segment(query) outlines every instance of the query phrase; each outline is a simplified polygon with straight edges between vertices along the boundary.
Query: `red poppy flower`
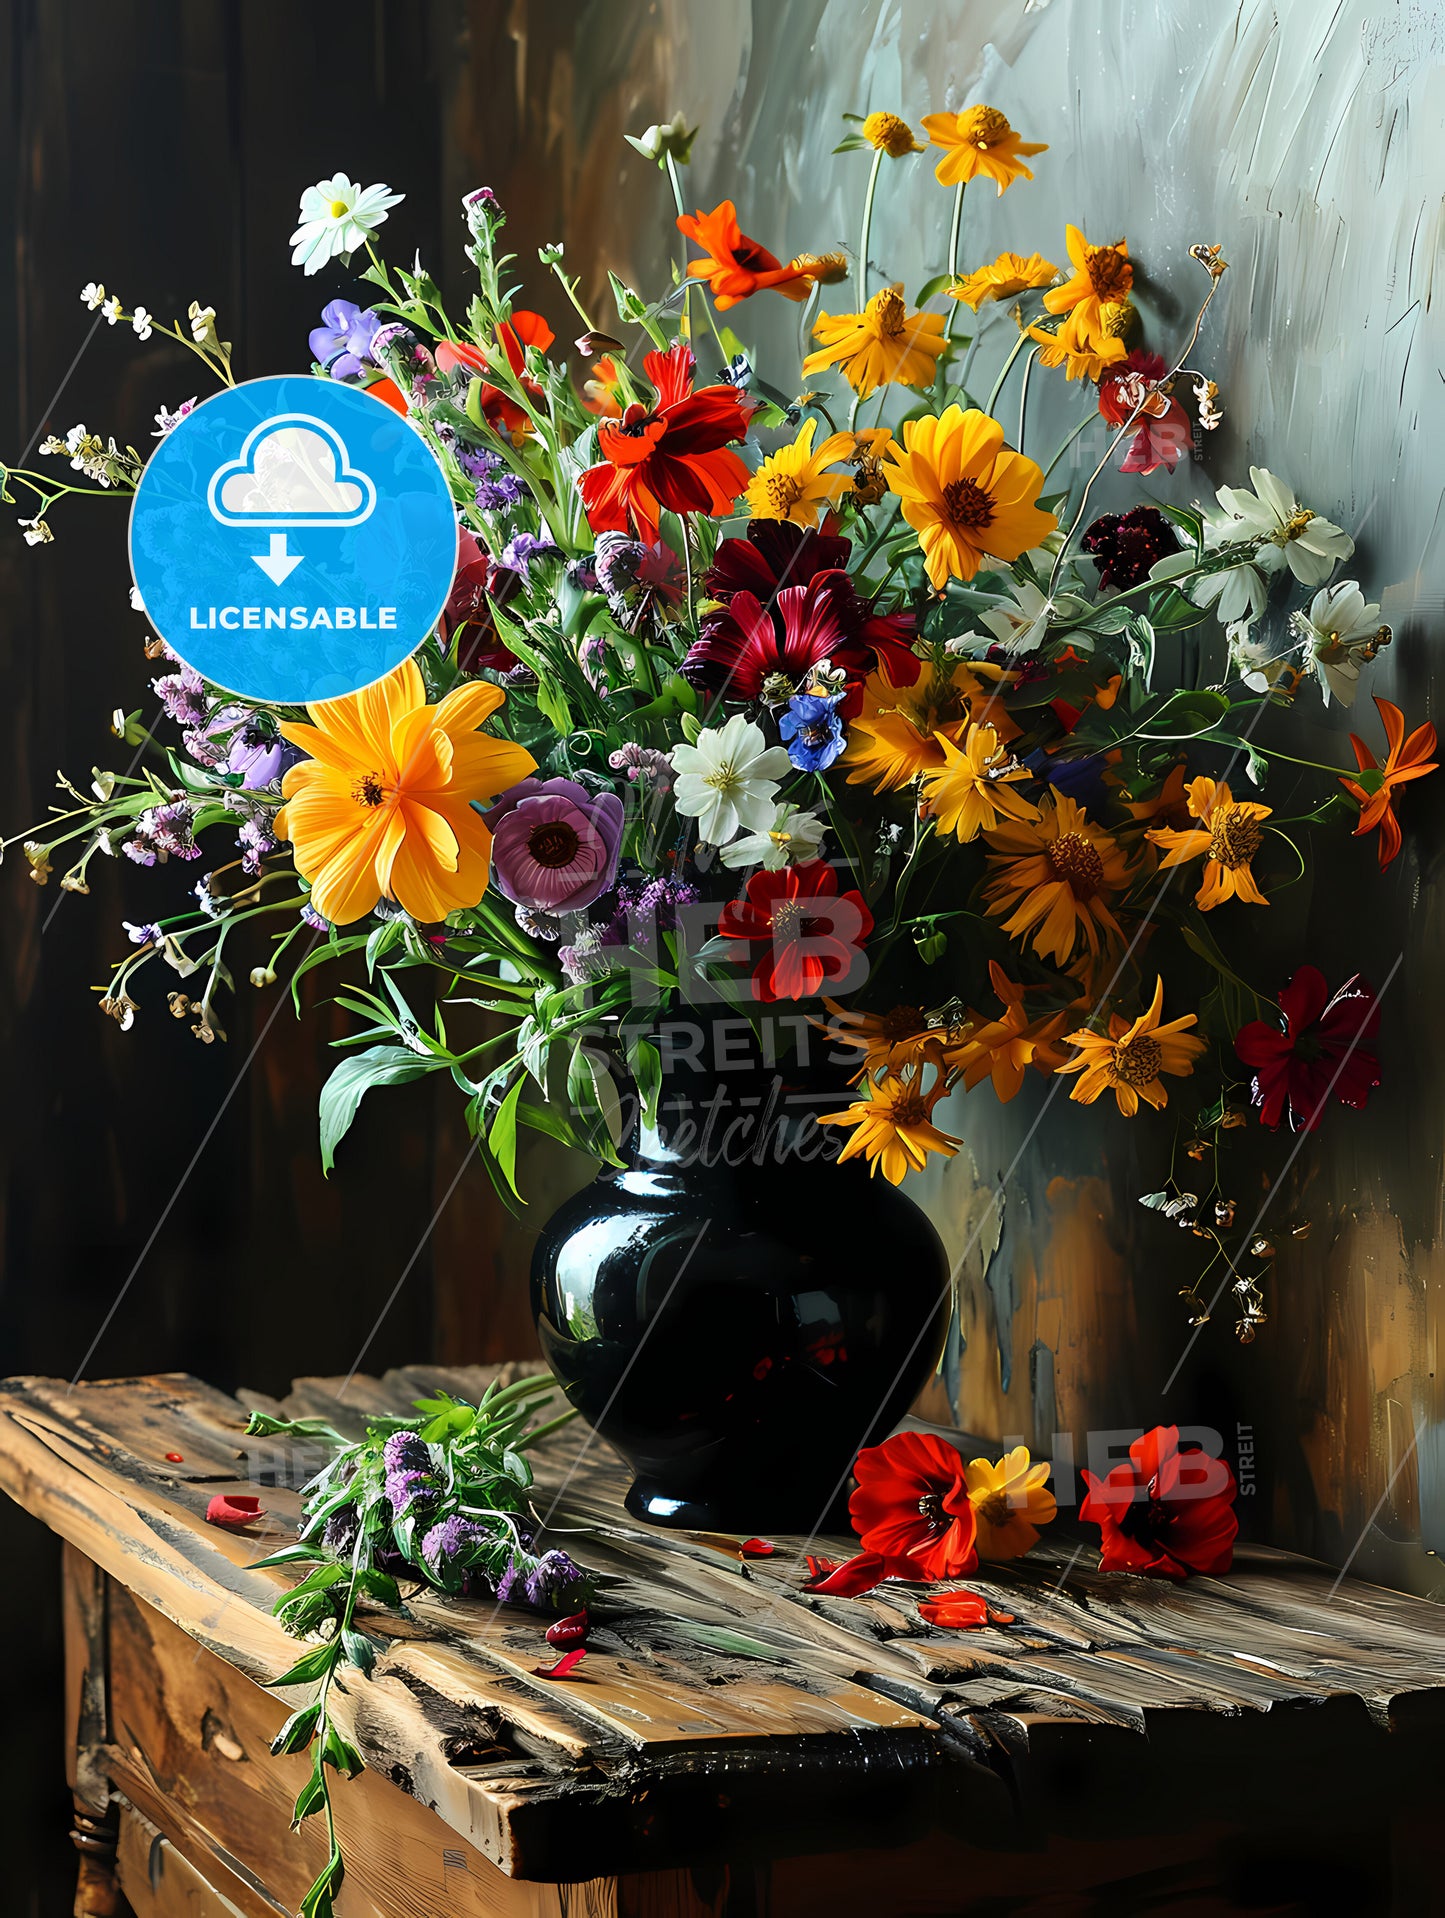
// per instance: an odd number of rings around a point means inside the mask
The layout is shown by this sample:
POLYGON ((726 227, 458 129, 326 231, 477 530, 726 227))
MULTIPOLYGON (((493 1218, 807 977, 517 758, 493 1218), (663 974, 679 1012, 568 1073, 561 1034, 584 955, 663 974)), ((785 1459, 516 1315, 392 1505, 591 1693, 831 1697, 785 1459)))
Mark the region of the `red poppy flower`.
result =
POLYGON ((1101 1526, 1101 1569, 1182 1580, 1190 1574, 1221 1575, 1229 1570, 1238 1523, 1233 1508, 1236 1492, 1234 1476, 1227 1464, 1195 1447, 1181 1451, 1177 1426, 1155 1428, 1131 1444, 1129 1462, 1118 1465, 1102 1480, 1084 1469, 1088 1493, 1079 1511, 1083 1521, 1101 1526))
POLYGON ((567 1677, 583 1660, 587 1655, 586 1650, 580 1647, 567 1652, 550 1667, 537 1666, 530 1669, 535 1677, 550 1679, 561 1679, 567 1677))
POLYGON ((753 997, 764 1003, 814 998, 828 981, 838 991, 859 966, 862 943, 873 929, 874 919, 856 889, 838 894, 836 873, 828 862, 817 860, 776 870, 758 870, 747 882, 744 898, 731 900, 722 908, 718 928, 720 935, 749 942, 753 997))
POLYGON ((726 310, 760 290, 771 288, 796 302, 806 298, 813 281, 793 263, 785 265, 758 242, 741 233, 734 202, 726 199, 709 214, 678 215, 676 226, 709 257, 688 264, 688 276, 707 281, 718 311, 726 310))
POLYGON ((576 1648, 584 1643, 589 1627, 589 1618, 586 1609, 556 1621, 548 1628, 545 1635, 547 1642, 560 1651, 565 1651, 576 1648))
POLYGON ((1150 474, 1162 466, 1172 473, 1192 440, 1189 419, 1175 399, 1152 389, 1168 370, 1166 361, 1160 356, 1138 349, 1104 372, 1099 381, 1098 411, 1110 426, 1120 428, 1143 402, 1143 410, 1119 470, 1126 473, 1150 474))
POLYGON ((1014 1623, 1014 1616, 994 1609, 981 1595, 961 1588, 941 1593, 919 1602, 919 1615, 927 1624, 946 1629, 977 1629, 987 1625, 1002 1626, 1014 1623))
POLYGON ((627 531, 630 525, 645 542, 658 542, 660 513, 727 515, 750 477, 747 468, 728 443, 744 438, 747 420, 736 388, 726 384, 691 390, 695 359, 684 342, 675 341, 666 352, 652 352, 643 360, 646 374, 656 390, 657 400, 651 412, 638 402, 628 406, 619 420, 602 420, 596 430, 602 459, 582 474, 578 482, 592 531, 627 531))
POLYGON ((449 647, 456 642, 458 669, 466 675, 488 670, 505 673, 521 663, 498 637, 492 605, 503 605, 520 590, 520 576, 512 569, 499 565, 465 527, 459 533, 457 572, 439 623, 442 640, 449 647))
MULTIPOLYGON (((912 613, 879 614, 858 594, 847 571, 852 542, 826 529, 801 528, 789 521, 751 521, 746 537, 721 541, 703 583, 709 596, 727 604, 744 591, 768 608, 782 588, 803 587, 825 573, 832 577, 831 612, 841 627, 849 660, 861 657, 869 669, 878 663, 897 688, 915 683, 921 663, 912 649, 916 626, 912 613)), ((683 667, 684 675, 706 686, 713 659, 707 642, 721 615, 703 619, 702 639, 692 648, 683 667)))
MULTIPOLYGON (((435 348, 436 365, 444 372, 462 371, 483 379, 478 398, 482 414, 496 430, 518 438, 531 428, 526 411, 509 395, 487 380, 492 351, 466 342, 443 340, 435 348)), ((533 400, 540 402, 544 395, 538 382, 523 376, 528 346, 545 353, 555 341, 555 333, 540 315, 527 310, 515 310, 508 321, 498 324, 495 334, 496 346, 500 348, 510 369, 533 400)))
POLYGON ((918 1566, 906 1557, 887 1557, 875 1551, 864 1551, 841 1563, 828 1558, 809 1556, 806 1561, 810 1575, 803 1590, 830 1596, 848 1597, 862 1595, 889 1578, 920 1582, 923 1576, 918 1566))
POLYGON ((1235 1052, 1254 1070, 1253 1097, 1265 1126, 1276 1130, 1287 1110, 1292 1131, 1317 1129, 1331 1096, 1359 1111, 1365 1107, 1370 1091, 1379 1084, 1379 1063, 1374 1048, 1380 1017, 1373 987, 1355 974, 1331 997, 1323 974, 1313 964, 1300 967, 1277 997, 1286 1021, 1284 1031, 1264 1020, 1249 1021, 1235 1036, 1235 1052))
POLYGON ((229 1530, 242 1530, 267 1514, 256 1496, 239 1494, 217 1494, 210 1499, 205 1516, 207 1523, 229 1530))
POLYGON ((976 1569, 975 1516, 966 1485, 963 1459, 954 1447, 933 1435, 905 1432, 860 1452, 853 1468, 857 1483, 848 1508, 865 1551, 876 1551, 888 1559, 908 1558, 918 1567, 918 1576, 930 1580, 956 1577, 976 1569))

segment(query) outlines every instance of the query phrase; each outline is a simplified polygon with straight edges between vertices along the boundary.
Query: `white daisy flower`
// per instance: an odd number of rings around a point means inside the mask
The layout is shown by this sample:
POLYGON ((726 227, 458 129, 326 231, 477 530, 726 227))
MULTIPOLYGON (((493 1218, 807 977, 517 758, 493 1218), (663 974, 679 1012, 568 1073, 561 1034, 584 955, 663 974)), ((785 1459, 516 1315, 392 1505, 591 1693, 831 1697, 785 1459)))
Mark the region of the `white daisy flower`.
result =
POLYGON ((301 266, 308 276, 318 272, 332 258, 358 249, 388 216, 388 210, 404 198, 379 182, 364 189, 340 173, 303 191, 300 203, 301 222, 291 237, 292 264, 301 266))
POLYGON ((1252 466, 1249 472, 1254 489, 1219 487, 1217 497, 1226 519, 1232 523, 1234 540, 1255 538, 1278 549, 1296 579, 1306 586, 1322 585, 1336 561, 1347 559, 1355 550, 1351 536, 1298 501, 1291 487, 1265 469, 1252 466))
POLYGON ((102 283, 94 282, 88 282, 81 292, 80 297, 90 311, 94 311, 102 305, 106 298, 106 289, 102 283))
POLYGON ((151 337, 153 316, 143 305, 138 305, 132 316, 132 327, 138 339, 144 341, 151 337))
POLYGON ((779 870, 790 861, 805 862, 817 856, 826 830, 824 823, 812 811, 801 811, 789 802, 777 807, 772 824, 767 830, 745 834, 724 848, 720 854, 722 864, 733 869, 759 865, 768 870, 779 870))
POLYGON ((678 811, 697 820, 701 841, 720 848, 733 840, 744 827, 755 833, 767 833, 776 817, 775 798, 780 779, 792 771, 788 753, 782 746, 767 747, 761 728, 737 713, 721 728, 701 730, 694 744, 678 744, 669 756, 677 776, 674 799, 678 811))
POLYGON ((1348 708, 1356 697, 1362 664, 1371 662, 1391 639, 1390 627, 1380 624, 1380 604, 1366 601, 1357 581, 1342 580, 1316 594, 1307 611, 1296 611, 1291 617, 1291 626, 1306 648, 1307 665, 1317 673, 1326 705, 1332 697, 1348 708))

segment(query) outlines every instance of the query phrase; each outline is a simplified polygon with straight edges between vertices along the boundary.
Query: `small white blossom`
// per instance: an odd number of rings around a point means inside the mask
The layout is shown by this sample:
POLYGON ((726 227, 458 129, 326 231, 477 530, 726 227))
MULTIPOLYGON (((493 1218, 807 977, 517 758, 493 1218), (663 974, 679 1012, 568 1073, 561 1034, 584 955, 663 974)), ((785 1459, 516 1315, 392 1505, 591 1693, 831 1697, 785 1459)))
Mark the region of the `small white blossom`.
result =
POLYGON ((172 412, 163 405, 154 416, 157 428, 152 437, 161 438, 170 433, 196 406, 196 397, 192 396, 172 412))
POLYGON ((102 307, 103 315, 109 325, 114 326, 123 316, 122 304, 118 296, 113 296, 105 300, 102 307))
POLYGON ((144 613, 145 609, 142 597, 139 588, 133 585, 129 589, 130 604, 133 611, 144 613))
POLYGON ((1307 611, 1298 611, 1291 616, 1291 628, 1304 644, 1307 668, 1316 671, 1326 705, 1332 696, 1342 705, 1351 707, 1356 696, 1362 665, 1371 662, 1391 639, 1390 627, 1380 624, 1380 604, 1366 601, 1357 581, 1342 580, 1316 594, 1307 611))
POLYGON ((743 828, 766 833, 775 818, 775 797, 780 779, 792 770, 786 748, 767 746, 761 728, 737 713, 721 728, 701 730, 694 744, 678 744, 669 756, 676 773, 675 804, 678 811, 697 820, 699 836, 704 843, 720 847, 729 844, 743 828))
POLYGON ((37 516, 31 519, 19 518, 18 523, 23 530, 23 537, 27 545, 36 545, 53 541, 54 536, 50 527, 43 517, 37 516))
POLYGON ((106 289, 102 283, 94 282, 88 282, 81 292, 80 297, 90 311, 94 311, 102 305, 106 298, 106 289))
POLYGON ((722 864, 733 869, 759 865, 768 870, 778 870, 790 861, 803 862, 816 857, 826 830, 823 820, 810 811, 801 811, 789 802, 777 807, 771 828, 743 835, 724 848, 720 854, 722 864))
POLYGON ((138 305, 132 316, 132 327, 138 339, 144 341, 151 337, 153 316, 143 305, 138 305))
POLYGON ((188 318, 193 339, 198 344, 203 344, 212 330, 216 314, 214 308, 209 306, 202 307, 197 301, 191 301, 188 310, 188 318))
POLYGON ((316 274, 332 257, 348 256, 364 243, 403 197, 379 182, 363 189, 341 172, 304 190, 300 203, 300 223, 291 236, 292 264, 302 266, 306 276, 316 274))

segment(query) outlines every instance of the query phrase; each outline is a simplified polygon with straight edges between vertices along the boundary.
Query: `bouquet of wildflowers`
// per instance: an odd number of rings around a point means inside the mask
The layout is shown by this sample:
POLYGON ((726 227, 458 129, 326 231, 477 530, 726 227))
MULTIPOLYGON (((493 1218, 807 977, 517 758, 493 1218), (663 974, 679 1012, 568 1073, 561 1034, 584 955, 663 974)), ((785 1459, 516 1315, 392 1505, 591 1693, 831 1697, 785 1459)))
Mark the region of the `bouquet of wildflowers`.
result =
MULTIPOLYGON (((238 700, 163 656, 153 688, 172 733, 118 714, 133 763, 78 787, 24 840, 33 878, 84 892, 96 857, 198 870, 189 892, 157 871, 153 912, 132 925, 101 1006, 128 1028, 157 973, 201 1040, 223 1038, 221 1000, 244 929, 271 932, 257 988, 355 956, 336 997, 359 1021, 322 1098, 326 1163, 369 1087, 448 1073, 495 1179, 512 1188, 520 1124, 615 1157, 616 1097, 604 1054, 623 1061, 646 1106, 661 1084, 658 1027, 671 1007, 709 997, 759 1021, 780 1005, 826 1029, 853 1073, 851 1097, 824 1117, 839 1150, 893 1181, 958 1148, 939 1104, 959 1088, 1013 1100, 1032 1078, 1130 1117, 1174 1107, 1196 1160, 1255 1107, 1264 1126, 1315 1127, 1333 1101, 1360 1107, 1377 1081, 1375 993, 1298 961, 1259 971, 1257 924, 1308 871, 1323 831, 1374 835, 1382 867, 1402 850, 1396 807, 1408 783, 1433 770, 1435 734, 1382 698, 1344 767, 1316 764, 1255 735, 1262 717, 1303 694, 1348 706, 1390 631, 1347 565, 1354 541, 1287 479, 1261 467, 1195 506, 1156 502, 1148 486, 1205 447, 1223 406, 1198 349, 1227 264, 1213 243, 1151 269, 1198 276, 1198 315, 1180 338, 1145 339, 1129 245, 1067 228, 1062 265, 1036 254, 970 257, 965 190, 1015 190, 1038 153, 993 106, 906 120, 873 112, 842 143, 872 154, 857 245, 781 259, 743 230, 733 201, 692 211, 682 185, 692 136, 681 118, 632 142, 672 183, 680 245, 671 283, 651 298, 611 274, 608 312, 589 312, 556 244, 539 255, 577 315, 574 351, 522 299, 497 197, 481 188, 463 206, 475 291, 457 314, 424 268, 388 265, 375 241, 400 196, 338 175, 304 194, 292 259, 308 273, 360 254, 372 303, 331 299, 310 339, 315 377, 355 384, 411 420, 448 477, 460 526, 460 566, 437 628, 384 683, 301 711, 238 700), (939 179, 940 275, 916 290, 874 279, 869 228, 890 168, 926 151, 939 179), (755 365, 748 318, 776 299, 798 307, 802 364, 755 365), (1078 423, 1057 450, 1033 446, 1028 394, 1047 378, 1078 394, 1078 423), (1094 493, 1111 468, 1141 488, 1134 502, 1101 512, 1094 493), (1076 464, 1088 430, 1105 443, 1091 469, 1076 464)), ((27 490, 26 539, 48 541, 51 506, 70 491, 134 489, 142 456, 80 426, 41 449, 63 466, 4 474, 4 497, 27 490)), ((92 284, 84 299, 143 338, 167 332, 228 383, 232 358, 208 306, 171 329, 92 284)), ((1233 1208, 1216 1181, 1204 1198, 1171 1184, 1146 1202, 1224 1248, 1233 1208)), ((1241 1336, 1264 1318, 1257 1287, 1241 1291, 1241 1336)))

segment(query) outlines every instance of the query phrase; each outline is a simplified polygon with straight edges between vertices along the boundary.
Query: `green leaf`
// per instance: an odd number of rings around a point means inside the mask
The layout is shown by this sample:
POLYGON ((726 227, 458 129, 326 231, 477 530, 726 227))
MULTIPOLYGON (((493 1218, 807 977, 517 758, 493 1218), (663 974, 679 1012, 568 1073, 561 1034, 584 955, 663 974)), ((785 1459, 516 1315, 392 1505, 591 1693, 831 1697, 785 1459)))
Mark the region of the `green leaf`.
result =
POLYGON ((934 276, 919 289, 916 299, 916 305, 920 307, 929 299, 937 294, 953 283, 953 276, 945 272, 934 276))
POLYGON ((344 1863, 338 1846, 334 1847, 326 1865, 303 1899, 298 1912, 298 1918, 335 1918, 334 1900, 341 1887, 344 1877, 344 1863))
POLYGON ((321 1715, 321 1705, 319 1699, 299 1709, 288 1718, 271 1743, 270 1750, 273 1756, 290 1755, 302 1750, 310 1741, 321 1715))
POLYGON ((292 1816, 292 1828, 297 1829, 303 1820, 325 1809, 327 1797, 327 1783, 319 1771, 315 1768, 296 1798, 292 1816))
POLYGON ((401 1047, 378 1045, 344 1059, 330 1075, 320 1094, 320 1138, 323 1172, 333 1170, 335 1149, 352 1124, 364 1093, 374 1086, 405 1084, 447 1065, 446 1059, 424 1058, 401 1047))
POLYGON ((283 1676, 266 1682, 268 1688, 282 1689, 301 1684, 319 1682, 331 1670, 337 1659, 338 1649, 329 1643, 310 1648, 283 1676))
POLYGON ((328 1720, 321 1740, 321 1756, 323 1762, 344 1773, 348 1779, 356 1778, 365 1768, 365 1762, 359 1750, 344 1737, 333 1721, 328 1720))
POLYGON ((629 1042, 627 1049, 628 1065, 642 1101, 645 1123, 650 1126, 656 1126, 658 1103, 662 1086, 662 1063, 658 1047, 645 1037, 637 1037, 629 1042))
POLYGON ((520 1200, 515 1178, 517 1131, 517 1108, 525 1081, 519 1077, 503 1100, 488 1132, 487 1145, 514 1195, 520 1200))

